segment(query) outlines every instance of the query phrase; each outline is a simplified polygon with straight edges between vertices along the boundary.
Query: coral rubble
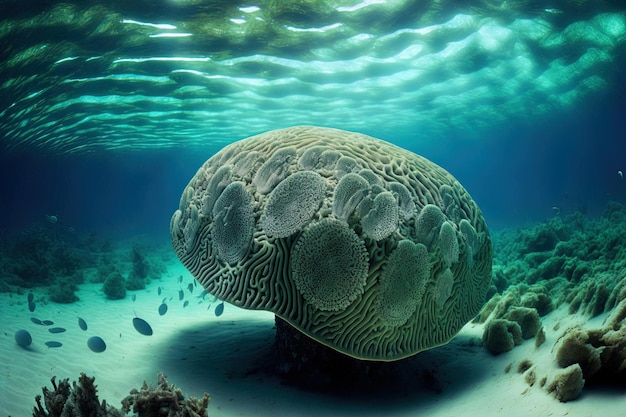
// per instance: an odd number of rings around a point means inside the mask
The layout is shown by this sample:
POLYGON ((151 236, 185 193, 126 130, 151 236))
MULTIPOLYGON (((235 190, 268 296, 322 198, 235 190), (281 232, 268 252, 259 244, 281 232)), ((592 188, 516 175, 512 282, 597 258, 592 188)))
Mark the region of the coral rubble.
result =
POLYGON ((97 395, 97 387, 94 383, 95 377, 88 377, 82 372, 78 382, 74 381, 70 384, 68 379, 64 379, 57 385, 54 375, 50 380, 54 389, 51 391, 47 387, 43 387, 43 397, 37 394, 36 399, 37 405, 33 411, 33 417, 79 417, 83 416, 104 417, 120 417, 124 414, 112 407, 107 405, 105 400, 100 402, 97 395))
POLYGON ((177 417, 204 417, 208 416, 207 412, 210 396, 206 392, 199 400, 193 397, 185 398, 181 390, 168 383, 164 375, 161 372, 158 376, 158 385, 149 387, 145 381, 140 390, 134 389, 131 392, 122 402, 122 410, 127 413, 131 410, 140 417, 160 416, 177 417))
POLYGON ((122 408, 119 410, 107 404, 105 400, 100 401, 97 395, 97 387, 94 383, 95 377, 88 377, 82 372, 77 382, 69 383, 69 379, 64 379, 57 384, 55 376, 51 378, 53 390, 43 387, 43 397, 37 394, 36 399, 37 404, 33 411, 33 417, 124 417, 131 411, 138 417, 154 417, 158 416, 177 417, 208 417, 207 410, 210 397, 206 392, 200 400, 193 397, 185 398, 181 390, 168 383, 165 377, 162 373, 158 375, 158 385, 149 387, 145 381, 140 390, 134 389, 129 394, 122 402, 122 408))
MULTIPOLYGON (((578 398, 585 384, 623 384, 626 373, 626 268, 626 207, 618 203, 609 203, 600 219, 587 219, 580 213, 557 217, 531 228, 498 232, 494 234, 494 258, 492 296, 474 321, 485 323, 483 341, 486 349, 493 354, 499 354, 515 348, 512 335, 504 323, 515 322, 521 327, 523 339, 535 338, 536 349, 542 349, 549 332, 550 347, 554 371, 542 378, 540 385, 562 402, 578 398), (578 318, 583 322, 564 328, 543 328, 542 319, 556 309, 578 318), (588 320, 604 313, 606 317, 601 325, 588 326, 588 320)), ((538 369, 532 368, 532 377, 525 375, 534 383, 538 369)))

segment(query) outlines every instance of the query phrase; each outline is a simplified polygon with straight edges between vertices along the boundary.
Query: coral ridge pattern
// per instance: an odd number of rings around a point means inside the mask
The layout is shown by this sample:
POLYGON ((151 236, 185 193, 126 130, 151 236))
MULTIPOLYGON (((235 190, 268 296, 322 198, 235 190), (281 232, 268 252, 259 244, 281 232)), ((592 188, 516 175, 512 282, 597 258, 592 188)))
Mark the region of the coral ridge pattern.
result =
POLYGON ((487 227, 479 209, 465 189, 448 172, 422 157, 381 140, 360 134, 326 128, 304 126, 272 131, 248 138, 225 147, 202 165, 185 189, 170 224, 172 243, 177 256, 210 294, 245 309, 269 310, 315 340, 336 350, 359 359, 390 361, 400 359, 448 342, 481 309, 491 282, 492 247, 487 227))

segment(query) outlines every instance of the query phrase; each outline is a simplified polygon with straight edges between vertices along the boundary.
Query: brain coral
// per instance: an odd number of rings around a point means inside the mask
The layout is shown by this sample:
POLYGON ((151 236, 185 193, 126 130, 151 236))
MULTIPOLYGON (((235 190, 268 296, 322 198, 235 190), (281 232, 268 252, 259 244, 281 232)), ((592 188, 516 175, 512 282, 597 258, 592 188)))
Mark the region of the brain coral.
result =
POLYGON ((305 126, 267 132, 229 145, 205 162, 187 186, 170 223, 172 243, 177 256, 210 294, 242 308, 270 311, 316 341, 355 358, 388 361, 400 359, 448 342, 482 307, 490 283, 492 255, 491 240, 481 212, 465 189, 446 171, 424 158, 391 144, 365 135, 327 128, 305 126), (470 225, 475 232, 476 241, 468 244, 466 235, 470 225))
POLYGON ((301 233, 293 247, 291 255, 291 274, 297 288, 305 299, 314 305, 317 310, 341 310, 350 305, 363 290, 368 273, 368 256, 365 244, 354 231, 349 228, 346 224, 331 218, 325 218, 313 224, 301 233))
POLYGON ((267 202, 265 211, 261 218, 261 226, 269 236, 282 237, 287 237, 299 230, 307 223, 319 208, 323 201, 326 184, 322 176, 312 171, 304 171, 294 173, 286 178, 275 187, 270 194, 267 202))

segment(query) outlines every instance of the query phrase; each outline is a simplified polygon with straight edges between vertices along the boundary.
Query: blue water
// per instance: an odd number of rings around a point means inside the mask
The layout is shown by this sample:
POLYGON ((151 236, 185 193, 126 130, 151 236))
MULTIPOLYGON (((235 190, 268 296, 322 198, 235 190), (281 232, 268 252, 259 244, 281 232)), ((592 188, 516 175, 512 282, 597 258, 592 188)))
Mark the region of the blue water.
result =
POLYGON ((544 220, 559 210, 563 214, 578 210, 597 216, 608 199, 624 201, 624 187, 616 171, 624 169, 624 109, 626 14, 620 2, 564 3, 555 8, 537 8, 521 3, 496 6, 482 2, 444 2, 440 4, 364 1, 273 3, 254 5, 235 3, 208 6, 115 3, 97 6, 74 2, 35 4, 7 1, 0 7, 3 43, 0 90, 1 230, 19 229, 55 214, 63 226, 115 236, 141 234, 166 237, 169 217, 183 188, 200 164, 228 143, 269 130, 304 124, 318 125, 356 131, 387 140, 433 160, 457 177, 479 204, 492 228, 544 220))
MULTIPOLYGON (((626 80, 615 86, 615 92, 607 92, 553 116, 540 118, 534 123, 512 123, 485 130, 484 137, 467 139, 461 130, 436 141, 404 139, 398 141, 392 128, 378 136, 428 158, 453 174, 471 194, 483 212, 490 228, 514 227, 543 221, 555 215, 557 206, 562 215, 580 211, 592 217, 599 217, 608 201, 626 202, 626 179, 619 178, 618 171, 626 171, 626 125, 623 120, 626 103, 626 80)), ((197 149, 156 149, 104 152, 65 156, 53 155, 33 149, 16 152, 3 152, 0 161, 1 178, 0 187, 3 203, 0 207, 0 230, 15 231, 45 220, 45 215, 55 215, 59 220, 57 227, 74 228, 77 233, 95 232, 105 237, 117 238, 143 235, 161 239, 169 239, 169 220, 178 203, 182 190, 201 164, 217 151, 218 147, 208 144, 197 149)), ((232 141, 244 138, 232 137, 232 141)))
POLYGON ((79 234, 94 232, 104 237, 117 238, 127 238, 140 235, 163 240, 169 237, 169 218, 177 207, 181 192, 193 174, 208 155, 193 155, 179 151, 149 151, 139 152, 62 157, 46 156, 31 152, 13 155, 2 163, 3 177, 11 181, 2 181, 2 194, 8 197, 2 207, 3 229, 15 231, 35 223, 48 223, 46 216, 55 215, 59 221, 49 227, 72 228, 79 234))
MULTIPOLYGON (((0 290, 16 305, 6 306, 21 317, 4 323, 4 349, 19 349, 11 336, 28 321, 26 291, 37 292, 38 313, 55 309, 51 284, 70 287, 71 278, 84 279, 73 291, 82 299, 106 300, 101 289, 81 294, 81 287, 99 288, 112 266, 129 278, 134 272, 132 259, 136 249, 154 265, 148 280, 171 279, 171 266, 182 268, 170 246, 170 219, 179 206, 182 192, 203 163, 227 144, 270 130, 299 125, 316 125, 358 132, 382 139, 424 156, 450 172, 465 187, 480 208, 491 232, 512 228, 523 230, 509 240, 505 232, 494 248, 502 251, 498 291, 503 293, 508 284, 525 283, 525 268, 538 272, 537 259, 518 249, 536 225, 564 218, 545 227, 568 229, 562 248, 584 242, 575 213, 598 220, 610 202, 618 202, 611 215, 591 224, 594 231, 623 220, 626 189, 626 9, 620 1, 559 2, 561 9, 532 7, 521 2, 449 1, 390 2, 374 1, 269 2, 255 6, 238 2, 199 4, 144 2, 45 2, 9 0, 0 3, 0 290)), ((608 291, 619 292, 620 271, 613 270, 613 257, 594 265, 608 291)), ((535 280, 571 279, 578 251, 566 268, 549 269, 535 280)), ((568 290, 583 293, 597 278, 587 275, 568 290)), ((556 257, 557 240, 543 255, 556 257)), ((594 252, 580 257, 590 262, 600 261, 594 252)), ((619 236, 608 234, 612 246, 619 247, 619 236)), ((556 292, 548 295, 561 302, 564 296, 556 292)), ((89 320, 89 308, 77 313, 89 320)), ((36 386, 47 383, 48 374, 36 386)))

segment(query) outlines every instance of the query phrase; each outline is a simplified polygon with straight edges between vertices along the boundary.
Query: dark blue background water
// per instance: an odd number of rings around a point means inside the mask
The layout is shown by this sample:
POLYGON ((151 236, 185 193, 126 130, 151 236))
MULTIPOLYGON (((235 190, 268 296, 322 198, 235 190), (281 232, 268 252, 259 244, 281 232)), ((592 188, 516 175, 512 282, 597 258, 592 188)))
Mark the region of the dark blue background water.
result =
MULTIPOLYGON (((626 203, 626 181, 619 177, 617 170, 626 171, 626 127, 624 121, 626 114, 626 83, 622 82, 614 90, 529 125, 504 125, 487 132, 482 140, 464 139, 463 132, 439 142, 395 138, 393 130, 381 138, 394 142, 428 158, 450 171, 468 190, 480 206, 491 228, 522 225, 543 220, 554 215, 553 205, 559 207, 562 215, 579 210, 591 216, 600 215, 607 201, 614 200, 626 203)), ((105 237, 127 237, 141 235, 165 240, 169 238, 169 218, 178 205, 181 192, 201 164, 218 150, 208 145, 205 152, 180 149, 150 150, 60 157, 41 154, 36 151, 2 154, 0 190, 3 200, 0 206, 1 229, 10 232, 44 220, 46 215, 56 215, 60 221, 53 227, 74 228, 77 233, 95 232, 105 237)))

